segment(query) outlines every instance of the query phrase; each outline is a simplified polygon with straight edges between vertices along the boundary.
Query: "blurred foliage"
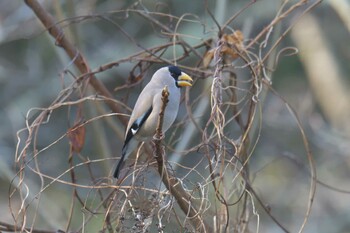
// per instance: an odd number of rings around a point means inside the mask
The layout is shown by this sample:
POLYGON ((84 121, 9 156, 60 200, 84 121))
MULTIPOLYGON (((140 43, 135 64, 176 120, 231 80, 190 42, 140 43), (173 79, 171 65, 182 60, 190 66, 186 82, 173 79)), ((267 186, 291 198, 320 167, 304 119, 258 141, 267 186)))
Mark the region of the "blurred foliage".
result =
MULTIPOLYGON (((107 219, 103 212, 91 212, 102 203, 101 197, 112 197, 114 185, 109 177, 114 163, 118 159, 123 140, 125 126, 104 103, 103 99, 93 98, 97 92, 90 87, 86 87, 88 99, 82 102, 82 113, 78 104, 61 106, 53 111, 47 124, 42 124, 37 134, 36 147, 29 147, 28 156, 37 150, 43 150, 37 160, 26 169, 25 185, 30 191, 25 203, 28 207, 28 214, 27 227, 38 229, 79 229, 85 232, 95 232, 107 228, 105 222, 122 221, 120 232, 137 232, 134 224, 138 221, 129 216, 138 216, 136 212, 149 211, 153 198, 133 200, 135 208, 127 213, 126 218, 107 219), (68 137, 55 142, 80 120, 88 121, 97 117, 85 125, 85 143, 79 155, 75 154, 71 157, 77 186, 70 186, 69 158, 71 154, 68 137), (108 184, 110 188, 93 189, 89 187, 108 184), (76 191, 83 200, 73 201, 76 191), (38 176, 33 170, 40 171, 45 177, 38 176), (52 182, 55 178, 68 183, 52 182)), ((117 100, 126 105, 123 114, 129 113, 141 89, 149 79, 153 71, 183 53, 182 46, 171 46, 162 53, 156 53, 164 60, 132 55, 160 45, 173 42, 166 30, 157 25, 157 20, 180 32, 182 40, 192 47, 211 39, 210 44, 214 49, 219 32, 216 23, 221 25, 246 5, 248 1, 175 1, 156 1, 69 0, 63 1, 40 1, 47 11, 51 13, 68 38, 81 52, 93 71, 110 62, 121 61, 116 66, 95 74, 117 100), (141 59, 148 61, 139 65, 141 59)), ((24 130, 17 139, 16 133, 39 116, 40 111, 35 109, 28 114, 29 109, 49 107, 59 95, 81 75, 65 52, 57 46, 29 7, 22 1, 0 1, 0 114, 1 128, 0 132, 1 182, 0 209, 0 222, 15 224, 11 211, 17 214, 23 197, 18 193, 11 197, 12 203, 9 210, 9 182, 17 186, 19 169, 15 162, 15 154, 21 151, 28 136, 24 130)), ((309 219, 304 232, 347 232, 350 227, 350 188, 349 125, 329 119, 315 85, 311 85, 308 63, 291 49, 267 61, 269 77, 272 81, 272 86, 297 113, 308 138, 317 170, 317 190, 309 219)), ((266 208, 291 232, 297 232, 303 221, 308 202, 310 174, 302 138, 294 117, 288 109, 283 99, 266 89, 259 101, 261 114, 257 112, 255 133, 251 135, 252 145, 257 141, 249 161, 251 182, 266 208)), ((322 47, 331 53, 335 66, 329 68, 338 70, 341 85, 346 91, 349 86, 350 33, 345 20, 333 4, 347 1, 325 1, 307 13, 317 21, 324 43, 322 47)), ((225 29, 227 34, 237 29, 243 32, 245 45, 270 23, 284 4, 291 6, 300 1, 260 0, 245 9, 225 29)), ((180 61, 196 81, 196 85, 184 94, 194 110, 199 105, 201 98, 209 98, 209 89, 204 82, 213 76, 206 76, 201 73, 200 61, 208 50, 204 46, 180 61)), ((203 161, 203 154, 200 148, 179 159, 180 153, 171 155, 184 167, 178 168, 178 174, 192 173, 183 180, 185 186, 193 188, 208 176, 208 161, 203 161), (195 166, 199 174, 188 169, 195 166)), ((254 232, 259 225, 259 232, 281 232, 280 228, 270 218, 257 201, 252 201, 249 232, 254 232), (259 215, 253 214, 254 207, 259 215)), ((176 127, 166 138, 169 155, 183 137, 182 133, 190 126, 185 102, 180 109, 176 127)), ((282 20, 275 26, 267 47, 266 52, 281 35, 314 1, 310 1, 282 20)), ((152 164, 148 169, 143 168, 142 177, 150 188, 157 187, 158 179, 152 164)), ((297 38, 287 33, 275 52, 298 45, 297 38)), ((242 67, 246 64, 238 62, 234 66, 236 75, 248 81, 250 73, 242 67)), ((175 232, 178 225, 171 214, 164 217, 174 220, 165 226, 164 232, 175 232)), ((210 108, 201 115, 194 115, 202 128, 209 118, 210 108)), ((198 144, 202 136, 193 136, 186 149, 198 144)), ((75 101, 82 97, 74 92, 66 101, 75 101)), ((125 210, 125 204, 117 201, 113 208, 125 210)), ((340 90, 324 94, 325 98, 344 92, 340 90)), ((239 129, 235 128, 227 134, 233 137, 239 129)), ((214 204, 215 196, 213 191, 208 197, 214 204)), ((256 55, 259 51, 257 46, 251 49, 256 55)), ((160 203, 165 205, 170 200, 165 198, 160 203)), ((153 222, 151 231, 159 230, 153 222)), ((343 111, 344 117, 350 117, 349 112, 343 111)), ((305 41, 314 38, 298 38, 305 41)), ((241 89, 247 88, 243 83, 241 89)))

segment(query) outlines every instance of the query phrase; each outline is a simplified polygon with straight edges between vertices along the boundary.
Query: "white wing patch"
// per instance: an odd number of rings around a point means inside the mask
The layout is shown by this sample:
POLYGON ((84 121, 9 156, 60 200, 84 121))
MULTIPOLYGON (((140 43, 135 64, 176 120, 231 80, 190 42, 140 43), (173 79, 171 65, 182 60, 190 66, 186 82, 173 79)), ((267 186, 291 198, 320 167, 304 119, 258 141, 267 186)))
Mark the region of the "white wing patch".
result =
POLYGON ((135 129, 131 128, 131 131, 134 136, 137 132, 139 128, 135 129))

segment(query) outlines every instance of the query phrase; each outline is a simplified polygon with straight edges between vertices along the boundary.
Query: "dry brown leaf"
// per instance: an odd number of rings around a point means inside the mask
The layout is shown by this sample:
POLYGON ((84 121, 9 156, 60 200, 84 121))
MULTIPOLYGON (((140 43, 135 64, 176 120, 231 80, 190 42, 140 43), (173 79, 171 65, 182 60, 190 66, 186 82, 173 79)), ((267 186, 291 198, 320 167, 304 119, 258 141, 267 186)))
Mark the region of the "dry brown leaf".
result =
POLYGON ((204 69, 205 68, 207 68, 212 60, 214 56, 214 51, 215 53, 214 49, 209 50, 204 56, 203 59, 202 63, 203 62, 204 69))
MULTIPOLYGON (((243 41, 244 37, 242 32, 238 30, 237 29, 234 33, 230 34, 224 34, 222 37, 222 41, 225 43, 221 50, 221 55, 225 55, 229 57, 233 60, 239 57, 237 49, 238 50, 244 49, 243 48, 243 41)), ((211 49, 204 55, 203 60, 203 64, 204 68, 207 68, 214 57, 215 49, 211 49)))
POLYGON ((84 125, 80 124, 82 123, 77 123, 72 127, 68 129, 68 133, 67 134, 69 141, 70 144, 72 148, 72 151, 76 153, 80 153, 84 145, 85 139, 85 130, 86 132, 84 125))
POLYGON ((235 59, 239 56, 237 50, 241 50, 243 47, 243 38, 244 40, 243 33, 240 31, 238 30, 231 34, 224 34, 223 37, 223 41, 227 43, 223 46, 222 53, 231 57, 231 59, 235 59))

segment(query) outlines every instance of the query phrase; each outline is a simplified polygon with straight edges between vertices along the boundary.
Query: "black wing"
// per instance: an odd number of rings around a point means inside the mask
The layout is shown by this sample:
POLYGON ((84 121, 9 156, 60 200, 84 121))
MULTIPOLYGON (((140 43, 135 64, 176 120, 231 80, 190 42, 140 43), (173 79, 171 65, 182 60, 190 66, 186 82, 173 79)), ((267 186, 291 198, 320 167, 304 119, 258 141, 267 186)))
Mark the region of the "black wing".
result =
POLYGON ((152 105, 142 116, 134 121, 127 133, 127 135, 125 139, 124 146, 125 148, 125 146, 138 131, 142 126, 146 120, 147 120, 153 109, 152 105))
POLYGON ((127 151, 127 146, 129 142, 132 138, 138 131, 142 126, 149 116, 151 114, 153 107, 151 106, 141 117, 134 121, 127 133, 122 151, 122 155, 121 158, 118 163, 114 173, 114 177, 118 179, 119 173, 123 165, 124 161, 127 151))

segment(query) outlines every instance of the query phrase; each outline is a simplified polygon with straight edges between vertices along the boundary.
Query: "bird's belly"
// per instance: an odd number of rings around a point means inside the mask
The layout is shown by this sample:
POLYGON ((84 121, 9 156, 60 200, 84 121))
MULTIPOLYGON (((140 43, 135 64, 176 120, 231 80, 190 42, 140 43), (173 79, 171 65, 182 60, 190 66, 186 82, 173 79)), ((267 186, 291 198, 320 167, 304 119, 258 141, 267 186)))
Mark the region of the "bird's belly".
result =
MULTIPOLYGON (((155 133, 156 129, 158 125, 159 113, 159 111, 152 111, 152 112, 148 119, 140 129, 136 135, 135 136, 138 141, 147 141, 152 140, 153 137, 155 133)), ((168 130, 175 120, 177 115, 172 113, 177 113, 178 108, 178 104, 174 104, 176 105, 171 105, 166 107, 163 120, 163 124, 162 131, 164 133, 168 130), (176 109, 173 108, 175 107, 176 109)))

